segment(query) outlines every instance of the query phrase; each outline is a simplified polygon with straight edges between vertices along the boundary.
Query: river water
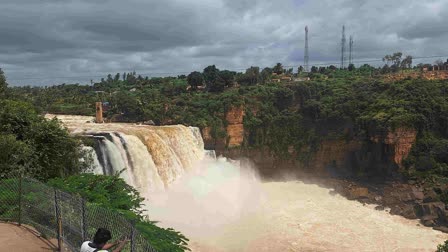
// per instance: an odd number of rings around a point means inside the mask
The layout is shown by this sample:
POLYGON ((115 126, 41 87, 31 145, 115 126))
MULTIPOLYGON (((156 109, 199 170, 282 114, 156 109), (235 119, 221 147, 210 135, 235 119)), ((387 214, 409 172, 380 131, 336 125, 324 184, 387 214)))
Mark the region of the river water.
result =
POLYGON ((150 215, 153 219, 160 220, 163 226, 176 228, 191 238, 190 247, 195 251, 344 251, 434 251, 437 245, 448 239, 448 235, 420 225, 418 221, 406 219, 400 216, 394 216, 385 211, 376 211, 373 205, 364 205, 355 201, 350 201, 340 195, 330 195, 330 189, 314 184, 308 184, 301 181, 275 182, 261 182, 248 170, 242 173, 241 167, 221 159, 215 162, 211 161, 204 162, 201 173, 185 177, 161 194, 154 194, 150 201, 150 215))
POLYGON ((161 127, 114 123, 106 124, 91 123, 92 117, 64 116, 57 116, 73 134, 89 135, 95 140, 93 172, 109 175, 125 169, 121 176, 129 184, 135 187, 147 199, 146 204, 147 213, 151 220, 157 220, 162 227, 172 227, 186 235, 190 240, 189 246, 194 251, 387 251, 434 251, 439 244, 448 239, 448 235, 420 225, 417 221, 391 215, 387 212, 374 210, 374 206, 348 200, 338 195, 330 195, 330 189, 298 180, 283 182, 263 182, 256 176, 256 167, 222 158, 215 159, 212 153, 204 151, 204 144, 197 128, 178 125, 161 127))

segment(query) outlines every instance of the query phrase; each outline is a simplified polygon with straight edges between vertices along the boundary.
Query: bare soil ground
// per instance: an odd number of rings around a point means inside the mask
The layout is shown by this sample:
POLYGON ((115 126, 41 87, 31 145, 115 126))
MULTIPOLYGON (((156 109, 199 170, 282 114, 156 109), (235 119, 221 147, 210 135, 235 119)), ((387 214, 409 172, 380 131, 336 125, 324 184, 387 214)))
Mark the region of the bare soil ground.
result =
POLYGON ((57 251, 57 241, 44 239, 36 230, 31 227, 25 225, 19 226, 13 223, 0 222, 0 252, 7 252, 11 251, 24 252, 34 251, 39 252, 44 252, 57 251))

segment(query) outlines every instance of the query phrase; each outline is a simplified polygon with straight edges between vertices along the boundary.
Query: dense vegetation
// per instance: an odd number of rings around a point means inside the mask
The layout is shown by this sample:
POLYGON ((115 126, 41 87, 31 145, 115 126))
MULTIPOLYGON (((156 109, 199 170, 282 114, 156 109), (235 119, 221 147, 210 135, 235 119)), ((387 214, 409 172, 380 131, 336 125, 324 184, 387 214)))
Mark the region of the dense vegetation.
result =
MULTIPOLYGON (((156 78, 143 77, 133 73, 110 75, 91 86, 75 84, 46 87, 19 87, 5 89, 11 104, 19 100, 32 103, 38 112, 94 115, 94 101, 103 101, 109 104, 106 114, 109 120, 140 122, 151 120, 159 125, 176 123, 210 128, 211 136, 217 140, 226 138, 226 112, 233 107, 245 107, 244 127, 246 131, 243 148, 268 147, 277 158, 288 159, 294 158, 306 162, 319 147, 320 139, 360 140, 366 144, 371 143, 372 137, 383 136, 389 131, 399 128, 416 129, 417 141, 408 157, 404 162, 405 170, 403 174, 410 178, 446 182, 448 175, 448 80, 428 80, 421 78, 386 78, 389 73, 416 73, 425 67, 431 70, 431 65, 422 65, 411 70, 412 58, 408 56, 402 59, 402 53, 395 53, 384 58, 386 64, 380 68, 364 65, 357 68, 352 64, 346 69, 339 69, 334 66, 324 67, 313 66, 308 74, 300 66, 294 75, 292 69, 284 69, 280 63, 271 68, 250 67, 243 73, 217 69, 214 65, 206 67, 202 72, 193 72, 187 76, 156 78), (283 76, 292 79, 278 83, 283 76)), ((16 142, 18 137, 3 135, 4 146, 11 146, 24 153, 18 157, 27 157, 27 144, 12 145, 7 141, 16 142)), ((358 167, 360 174, 367 174, 374 166, 358 167)), ((448 204, 448 196, 442 198, 448 204)), ((57 177, 63 174, 51 175, 57 177)))
POLYGON ((305 161, 318 147, 320 139, 357 139, 368 141, 372 137, 400 127, 411 128, 418 130, 418 141, 405 164, 411 176, 417 175, 428 176, 446 176, 446 162, 445 156, 448 122, 447 81, 409 78, 394 81, 383 77, 383 73, 417 71, 421 68, 411 69, 412 57, 408 56, 402 59, 402 53, 395 53, 384 57, 385 67, 377 68, 367 65, 356 68, 352 65, 347 69, 339 69, 333 66, 325 67, 312 67, 310 73, 304 73, 300 66, 294 75, 292 69, 284 69, 280 63, 271 68, 266 68, 261 71, 258 67, 250 67, 243 73, 217 69, 215 65, 206 67, 202 72, 193 72, 187 76, 156 78, 144 78, 135 73, 127 73, 112 75, 91 86, 74 85, 63 85, 43 88, 35 87, 12 88, 8 90, 8 96, 14 99, 26 100, 32 103, 42 112, 94 115, 94 102, 100 100, 111 104, 106 113, 111 120, 138 122, 152 120, 157 124, 183 124, 197 126, 201 128, 210 127, 212 138, 219 139, 226 139, 226 126, 225 114, 232 107, 243 106, 246 112, 244 124, 247 133, 244 143, 245 148, 269 147, 278 158, 298 158, 305 161), (285 76, 298 79, 278 83, 273 81, 285 76), (302 81, 308 77, 310 81, 302 81))
MULTIPOLYGON (((78 175, 85 171, 88 171, 92 163, 90 154, 83 149, 81 140, 69 135, 68 131, 62 127, 57 119, 49 120, 45 119, 38 111, 42 111, 42 106, 34 106, 22 99, 5 94, 7 87, 5 76, 0 71, 0 179, 2 177, 0 201, 4 203, 0 207, 0 218, 10 218, 17 215, 18 182, 14 178, 22 175, 40 180, 62 190, 81 195, 89 202, 118 212, 127 219, 135 222, 136 227, 151 243, 158 251, 186 251, 186 238, 180 233, 172 229, 162 229, 146 218, 141 208, 143 200, 137 191, 117 176, 101 176, 90 174, 78 175)), ((47 199, 45 192, 49 188, 35 188, 35 192, 24 195, 29 202, 35 202, 36 206, 47 203, 44 201, 39 203, 39 199, 47 199)), ((39 101, 44 96, 36 96, 34 102, 39 101)), ((49 206, 42 206, 44 209, 49 206)), ((78 89, 73 89, 78 93, 78 89)))
POLYGON ((70 192, 81 196, 86 199, 89 203, 112 209, 120 213, 128 219, 134 222, 136 227, 140 232, 150 243, 157 251, 174 251, 183 251, 187 249, 187 243, 188 239, 178 232, 170 228, 166 229, 156 226, 155 223, 144 217, 144 213, 142 209, 143 199, 137 190, 126 184, 124 180, 118 177, 118 175, 110 176, 87 174, 82 174, 69 177, 65 179, 57 178, 50 180, 48 184, 64 191, 70 192))
POLYGON ((64 177, 70 175, 76 174, 88 168, 90 164, 88 158, 82 148, 80 141, 70 136, 66 130, 55 120, 47 120, 37 113, 33 106, 24 102, 1 99, 0 104, 0 175, 8 175, 12 173, 16 174, 21 173, 44 181, 54 177, 64 177))

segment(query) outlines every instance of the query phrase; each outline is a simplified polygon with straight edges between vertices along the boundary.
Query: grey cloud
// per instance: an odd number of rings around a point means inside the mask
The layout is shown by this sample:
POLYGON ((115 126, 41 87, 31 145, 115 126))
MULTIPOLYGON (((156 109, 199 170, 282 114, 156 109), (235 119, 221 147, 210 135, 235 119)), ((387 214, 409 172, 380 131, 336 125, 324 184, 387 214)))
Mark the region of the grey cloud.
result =
POLYGON ((310 61, 321 63, 338 61, 340 49, 341 25, 346 24, 348 36, 353 33, 355 40, 355 60, 374 59, 399 50, 406 54, 422 56, 442 53, 448 34, 444 18, 448 13, 448 3, 443 0, 420 1, 416 0, 378 1, 356 0, 285 0, 279 1, 257 0, 193 0, 185 1, 175 0, 155 1, 133 0, 129 1, 107 0, 96 1, 78 0, 40 0, 0 0, 2 11, 0 18, 0 66, 4 69, 11 84, 52 84, 64 82, 88 82, 92 78, 110 73, 136 70, 141 73, 189 72, 195 70, 201 70, 208 65, 215 64, 218 68, 240 69, 255 65, 262 67, 271 66, 278 62, 288 65, 299 65, 303 63, 304 25, 310 26, 310 61), (30 76, 43 79, 19 80, 30 76), (54 77, 88 76, 77 78, 56 78, 54 77))

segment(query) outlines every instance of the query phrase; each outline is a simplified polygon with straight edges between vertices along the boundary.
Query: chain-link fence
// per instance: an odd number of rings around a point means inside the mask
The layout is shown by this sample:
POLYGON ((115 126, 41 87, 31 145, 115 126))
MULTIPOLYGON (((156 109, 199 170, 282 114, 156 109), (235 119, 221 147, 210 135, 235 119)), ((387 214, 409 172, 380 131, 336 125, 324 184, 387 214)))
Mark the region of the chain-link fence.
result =
POLYGON ((132 223, 131 223, 118 213, 110 209, 107 209, 91 203, 87 203, 83 198, 56 189, 38 181, 30 178, 13 177, 14 178, 0 178, 0 220, 15 222, 32 226, 47 239, 56 238, 58 241, 58 247, 59 251, 79 251, 81 245, 84 241, 91 240, 96 231, 100 227, 105 228, 111 231, 113 239, 128 238, 130 241, 122 251, 140 252, 141 251, 155 252, 156 251, 149 243, 136 229, 132 223))

